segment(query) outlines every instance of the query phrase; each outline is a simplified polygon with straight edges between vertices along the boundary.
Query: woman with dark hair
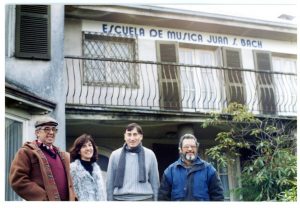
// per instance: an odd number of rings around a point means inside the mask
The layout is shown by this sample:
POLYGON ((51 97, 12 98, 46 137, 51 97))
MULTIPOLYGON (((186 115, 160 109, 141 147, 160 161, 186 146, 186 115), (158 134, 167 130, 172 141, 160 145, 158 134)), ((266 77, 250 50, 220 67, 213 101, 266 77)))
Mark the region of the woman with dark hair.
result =
POLYGON ((101 173, 101 170, 99 166, 96 162, 98 158, 98 153, 96 145, 94 140, 91 136, 87 134, 83 134, 75 140, 73 145, 70 150, 70 156, 72 162, 70 166, 71 174, 73 181, 75 192, 79 201, 106 201, 106 196, 105 189, 101 173))

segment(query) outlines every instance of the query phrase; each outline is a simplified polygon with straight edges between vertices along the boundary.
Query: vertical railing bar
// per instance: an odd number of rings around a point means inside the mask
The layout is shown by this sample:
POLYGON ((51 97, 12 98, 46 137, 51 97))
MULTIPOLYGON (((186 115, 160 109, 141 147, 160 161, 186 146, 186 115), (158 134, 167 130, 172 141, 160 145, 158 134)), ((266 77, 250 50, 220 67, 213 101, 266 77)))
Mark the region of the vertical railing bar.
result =
MULTIPOLYGON (((292 112, 297 112, 297 101, 298 97, 297 99, 297 94, 295 95, 294 93, 295 101, 293 107, 292 112)), ((294 83, 293 85, 294 87, 293 88, 295 89, 291 91, 293 92, 297 92, 297 78, 295 75, 294 79, 296 79, 292 82, 294 83)))
MULTIPOLYGON (((156 72, 157 77, 157 78, 156 82, 154 82, 155 87, 154 95, 153 100, 153 107, 157 107, 160 105, 156 106, 155 105, 155 101, 157 96, 156 92, 159 92, 158 88, 159 88, 158 80, 158 76, 156 72)), ((150 64, 151 69, 153 77, 153 80, 155 81, 155 76, 153 64, 150 64)), ((156 65, 156 71, 158 70, 158 65, 156 65)))
POLYGON ((227 72, 227 70, 223 69, 223 71, 222 76, 223 74, 222 80, 224 80, 223 84, 224 86, 225 91, 223 93, 224 97, 223 99, 223 103, 221 107, 223 108, 224 107, 227 105, 228 105, 228 100, 227 93, 230 98, 230 94, 229 90, 230 88, 228 76, 229 76, 227 72))
MULTIPOLYGON (((204 109, 203 106, 201 106, 200 102, 202 94, 201 93, 201 83, 199 79, 199 70, 200 72, 201 68, 196 67, 194 68, 195 72, 195 75, 198 81, 199 90, 198 95, 199 93, 197 104, 195 101, 195 107, 201 110, 202 109, 204 109)), ((196 91, 195 93, 195 99, 196 97, 196 91)))
MULTIPOLYGON (((104 100, 104 105, 107 105, 108 101, 108 91, 109 85, 104 85, 104 86, 106 90, 104 100)), ((103 60, 103 65, 106 69, 110 67, 110 61, 104 62, 103 60)), ((107 76, 105 76, 104 79, 105 82, 109 81, 107 80, 107 76)))
MULTIPOLYGON (((180 83, 179 80, 179 71, 177 66, 174 66, 175 78, 177 86, 177 90, 178 88, 178 84, 180 83)), ((176 91, 174 81, 172 78, 171 74, 171 70, 169 70, 171 79, 172 80, 171 83, 171 87, 173 92, 172 94, 174 95, 176 91)), ((177 104, 176 102, 178 101, 174 99, 175 101, 174 105, 175 104, 174 108, 177 105, 179 105, 178 107, 180 108, 180 101, 179 99, 177 104)), ((180 93, 178 90, 178 98, 180 94, 180 93)), ((171 67, 171 65, 168 66, 171 67)), ((170 98, 171 100, 171 97, 170 98)))
POLYGON ((84 60, 78 60, 79 69, 80 79, 80 88, 79 101, 79 105, 81 100, 82 91, 84 80, 84 60), (82 61, 82 66, 81 64, 82 61))
POLYGON ((186 77, 188 81, 187 85, 188 87, 188 97, 186 103, 187 101, 187 108, 192 108, 192 104, 190 107, 189 105, 191 97, 191 91, 190 88, 191 90, 191 85, 190 85, 192 82, 192 80, 189 80, 188 73, 186 72, 191 72, 190 69, 191 67, 188 68, 188 70, 185 66, 184 69, 185 67, 186 77))
POLYGON ((145 88, 146 90, 145 85, 144 77, 142 71, 140 71, 140 74, 141 80, 143 84, 143 88, 142 95, 140 99, 141 99, 141 107, 145 106, 143 104, 143 100, 145 96, 145 88))
MULTIPOLYGON (((134 100, 135 100, 135 106, 139 106, 137 104, 137 100, 139 93, 139 91, 140 90, 136 89, 136 96, 134 100)), ((142 78, 142 76, 139 70, 138 76, 141 78, 142 78)), ((141 82, 142 82, 140 79, 140 85, 141 87, 141 82)), ((143 84, 144 84, 144 83, 143 82, 143 84)))
POLYGON ((69 89, 70 91, 69 87, 70 89, 69 73, 68 70, 69 72, 68 63, 68 59, 65 59, 65 64, 67 79, 67 87, 66 98, 66 102, 67 104, 67 100, 69 93, 69 89))
POLYGON ((165 95, 166 91, 165 93, 163 89, 164 85, 162 84, 166 84, 165 79, 166 81, 165 76, 166 78, 165 74, 165 70, 166 64, 161 64, 161 66, 160 71, 161 69, 160 76, 161 74, 160 79, 161 79, 160 81, 161 87, 160 98, 159 103, 160 101, 160 106, 163 108, 165 108, 165 95))
POLYGON ((187 75, 186 67, 182 66, 184 67, 180 67, 180 68, 182 79, 185 74, 186 78, 185 80, 187 80, 187 82, 183 82, 184 79, 181 80, 181 85, 182 89, 181 90, 182 94, 181 95, 181 99, 180 101, 182 104, 183 109, 185 107, 189 108, 188 107, 188 103, 186 100, 186 105, 184 105, 184 101, 186 96, 186 91, 189 91, 187 90, 186 89, 186 85, 187 85, 189 81, 187 75))
POLYGON ((196 68, 195 67, 191 67, 191 73, 192 77, 191 77, 193 80, 192 80, 194 87, 193 91, 194 93, 192 103, 192 108, 194 108, 195 112, 197 111, 197 107, 195 102, 196 98, 196 86, 194 81, 194 77, 195 77, 194 74, 196 70, 196 68))
MULTIPOLYGON (((115 88, 114 86, 111 86, 112 90, 111 97, 111 101, 110 105, 113 105, 113 100, 115 88)), ((111 72, 110 74, 112 82, 111 80, 112 84, 113 83, 113 79, 111 75, 111 72)), ((113 61, 110 61, 110 63, 113 63, 113 61)), ((110 66, 113 66, 113 64, 110 64, 110 66)))
POLYGON ((208 86, 207 88, 207 82, 206 82, 203 80, 208 78, 206 77, 207 73, 206 72, 207 68, 205 68, 201 69, 202 73, 201 71, 201 77, 202 77, 205 88, 205 91, 203 99, 203 108, 207 109, 209 109, 209 107, 207 108, 205 106, 206 101, 208 94, 207 96, 208 92, 208 88, 207 90, 208 86), (203 76, 204 75, 206 76, 203 76))
MULTIPOLYGON (((151 86, 150 79, 150 75, 148 75, 148 70, 149 72, 148 66, 149 65, 145 64, 145 67, 146 71, 145 69, 148 79, 148 90, 149 94, 148 92, 147 102, 145 103, 147 103, 146 107, 150 107, 152 106, 148 106, 149 101, 151 93, 152 87, 151 86)), ((141 68, 143 68, 142 66, 141 68)))
POLYGON ((125 101, 127 89, 127 85, 129 89, 130 88, 134 87, 135 81, 134 79, 130 79, 135 76, 136 73, 134 73, 134 67, 133 63, 128 63, 127 62, 129 71, 128 73, 128 77, 127 81, 126 78, 127 77, 121 76, 124 77, 124 85, 120 86, 120 92, 123 88, 124 90, 123 96, 122 98, 122 102, 123 106, 127 106, 125 105, 125 101))
MULTIPOLYGON (((254 106, 254 97, 255 97, 252 92, 251 94, 250 92, 250 95, 247 94, 247 97, 249 101, 248 101, 247 105, 249 109, 249 110, 253 111, 254 109, 253 110, 254 106), (252 105, 251 103, 252 101, 252 105)), ((251 85, 251 83, 254 87, 254 89, 256 89, 255 86, 255 84, 252 77, 253 77, 251 73, 248 72, 247 72, 247 76, 245 77, 249 78, 246 80, 249 81, 249 85, 251 85), (249 76, 248 74, 249 73, 249 76)), ((254 90, 254 95, 255 93, 255 92, 254 90)))
POLYGON ((274 91, 276 92, 274 92, 277 103, 276 104, 277 108, 277 112, 280 113, 282 112, 282 106, 285 99, 285 93, 281 93, 281 96, 279 92, 281 90, 277 87, 279 86, 283 86, 284 82, 283 83, 279 76, 274 76, 274 85, 273 83, 274 91))
MULTIPOLYGON (((285 81, 286 85, 283 83, 282 85, 284 93, 283 94, 287 95, 288 90, 287 90, 286 86, 288 82, 287 80, 285 81)), ((286 110, 286 107, 288 104, 287 105, 288 99, 289 98, 283 99, 286 101, 283 105, 284 107, 282 108, 286 110)), ((287 79, 286 75, 285 78, 286 79, 287 79)), ((284 111, 286 112, 288 111, 284 111)))
POLYGON ((216 83, 220 84, 220 82, 216 82, 218 81, 214 79, 218 76, 217 75, 216 71, 213 67, 211 68, 212 74, 212 79, 214 80, 213 82, 215 85, 215 95, 212 101, 213 109, 213 110, 217 110, 216 105, 216 103, 218 95, 218 91, 220 91, 219 88, 220 87, 215 84, 216 83))
MULTIPOLYGON (((102 85, 101 84, 97 87, 99 87, 99 91, 98 100, 98 104, 101 104, 101 100, 99 99, 101 99, 102 91, 102 85)), ((101 61, 99 61, 100 63, 101 65, 101 61)), ((101 73, 101 72, 100 71, 100 73, 101 73)))
MULTIPOLYGON (((239 73, 241 77, 242 75, 240 71, 233 71, 233 76, 235 93, 236 93, 235 95, 237 96, 238 95, 239 87, 241 88, 241 94, 243 97, 243 102, 245 98, 244 94, 243 83, 243 81, 242 83, 239 77, 239 73)), ((241 103, 239 104, 243 104, 245 103, 241 103)), ((238 99, 238 97, 235 98, 238 99)))
POLYGON ((264 74, 259 73, 260 77, 259 75, 258 82, 259 86, 258 93, 259 97, 258 95, 258 104, 259 108, 258 111, 261 112, 263 111, 262 102, 262 93, 263 95, 262 90, 265 88, 263 87, 262 86, 263 81, 262 83, 263 75, 264 74))
POLYGON ((76 88, 76 81, 75 74, 74 63, 74 59, 72 59, 72 65, 73 67, 72 66, 73 70, 74 86, 74 90, 72 98, 74 104, 74 98, 75 100, 74 96, 75 98, 76 88))
MULTIPOLYGON (((114 87, 114 88, 118 88, 118 93, 117 93, 117 106, 119 106, 119 96, 120 96, 120 90, 121 90, 121 86, 127 83, 126 82, 125 79, 123 79, 123 84, 122 84, 122 80, 120 80, 121 83, 119 85, 116 85, 117 87, 114 87)), ((121 68, 126 67, 124 62, 119 63, 119 64, 121 68)), ((118 79, 120 77, 116 76, 116 74, 115 73, 117 72, 114 71, 114 73, 116 78, 116 84, 118 83, 119 79, 118 79)), ((122 77, 124 77, 125 75, 124 75, 125 73, 123 73, 123 76, 122 75, 120 75, 121 76, 121 79, 122 79, 122 77)), ((117 64, 115 68, 117 68, 118 69, 117 64)), ((112 82, 115 83, 114 79, 112 82)), ((119 70, 118 70, 119 71, 119 70)), ((129 73, 129 72, 128 72, 129 73)))
MULTIPOLYGON (((130 87, 130 95, 128 99, 129 105, 129 106, 133 105, 131 103, 132 96, 132 92, 134 88, 132 87, 130 87)), ((138 73, 139 75, 138 71, 135 71, 135 73, 131 75, 133 76, 137 76, 137 83, 136 83, 139 87, 140 85, 140 80, 138 78, 138 73)), ((128 89, 125 88, 125 92, 126 90, 125 94, 127 94, 128 89)))
POLYGON ((279 111, 279 107, 278 103, 279 105, 279 100, 276 95, 278 91, 277 91, 276 87, 277 89, 275 81, 276 80, 275 78, 275 74, 274 77, 271 73, 269 76, 271 76, 271 81, 272 79, 271 83, 271 87, 273 91, 274 107, 275 107, 274 112, 274 113, 278 113, 279 111))
MULTIPOLYGON (((210 95, 209 93, 208 105, 208 109, 210 109, 210 102, 211 102, 213 98, 211 97, 213 97, 212 94, 212 88, 213 90, 212 85, 213 84, 211 81, 210 83, 210 79, 208 79, 209 89, 210 95)), ((206 69, 211 71, 210 72, 209 75, 210 73, 213 79, 213 73, 212 68, 208 68, 206 69)), ((215 81, 214 83, 215 84, 215 81)), ((215 87, 216 89, 216 86, 215 87)))

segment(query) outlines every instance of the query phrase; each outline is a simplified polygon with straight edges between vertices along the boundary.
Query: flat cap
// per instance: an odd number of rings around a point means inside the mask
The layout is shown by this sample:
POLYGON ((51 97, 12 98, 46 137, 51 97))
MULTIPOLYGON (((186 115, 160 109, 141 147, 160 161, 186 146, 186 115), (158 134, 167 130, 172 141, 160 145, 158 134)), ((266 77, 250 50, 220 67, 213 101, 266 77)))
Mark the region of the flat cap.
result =
POLYGON ((42 126, 48 125, 51 126, 57 126, 58 124, 58 122, 53 118, 49 116, 43 116, 39 117, 35 123, 35 128, 42 126))

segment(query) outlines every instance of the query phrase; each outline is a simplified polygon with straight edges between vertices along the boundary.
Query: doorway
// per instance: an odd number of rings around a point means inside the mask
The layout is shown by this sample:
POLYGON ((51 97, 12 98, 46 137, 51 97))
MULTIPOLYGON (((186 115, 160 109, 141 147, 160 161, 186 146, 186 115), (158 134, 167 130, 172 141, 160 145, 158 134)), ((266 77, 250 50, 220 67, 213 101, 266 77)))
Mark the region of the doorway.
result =
POLYGON ((152 149, 156 156, 158 162, 158 166, 160 178, 162 177, 164 171, 169 165, 177 160, 179 156, 178 149, 178 145, 174 144, 163 144, 153 143, 152 149))

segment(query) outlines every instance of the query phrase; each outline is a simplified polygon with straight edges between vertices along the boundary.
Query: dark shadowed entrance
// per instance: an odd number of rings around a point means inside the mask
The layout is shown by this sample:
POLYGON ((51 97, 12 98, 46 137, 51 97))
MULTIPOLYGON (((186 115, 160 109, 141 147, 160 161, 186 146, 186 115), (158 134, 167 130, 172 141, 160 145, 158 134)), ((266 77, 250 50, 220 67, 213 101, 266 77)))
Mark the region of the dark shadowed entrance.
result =
POLYGON ((177 160, 179 155, 178 152, 178 145, 172 144, 160 144, 154 143, 153 146, 152 150, 153 150, 157 158, 158 164, 159 174, 161 179, 164 170, 172 163, 177 160))

